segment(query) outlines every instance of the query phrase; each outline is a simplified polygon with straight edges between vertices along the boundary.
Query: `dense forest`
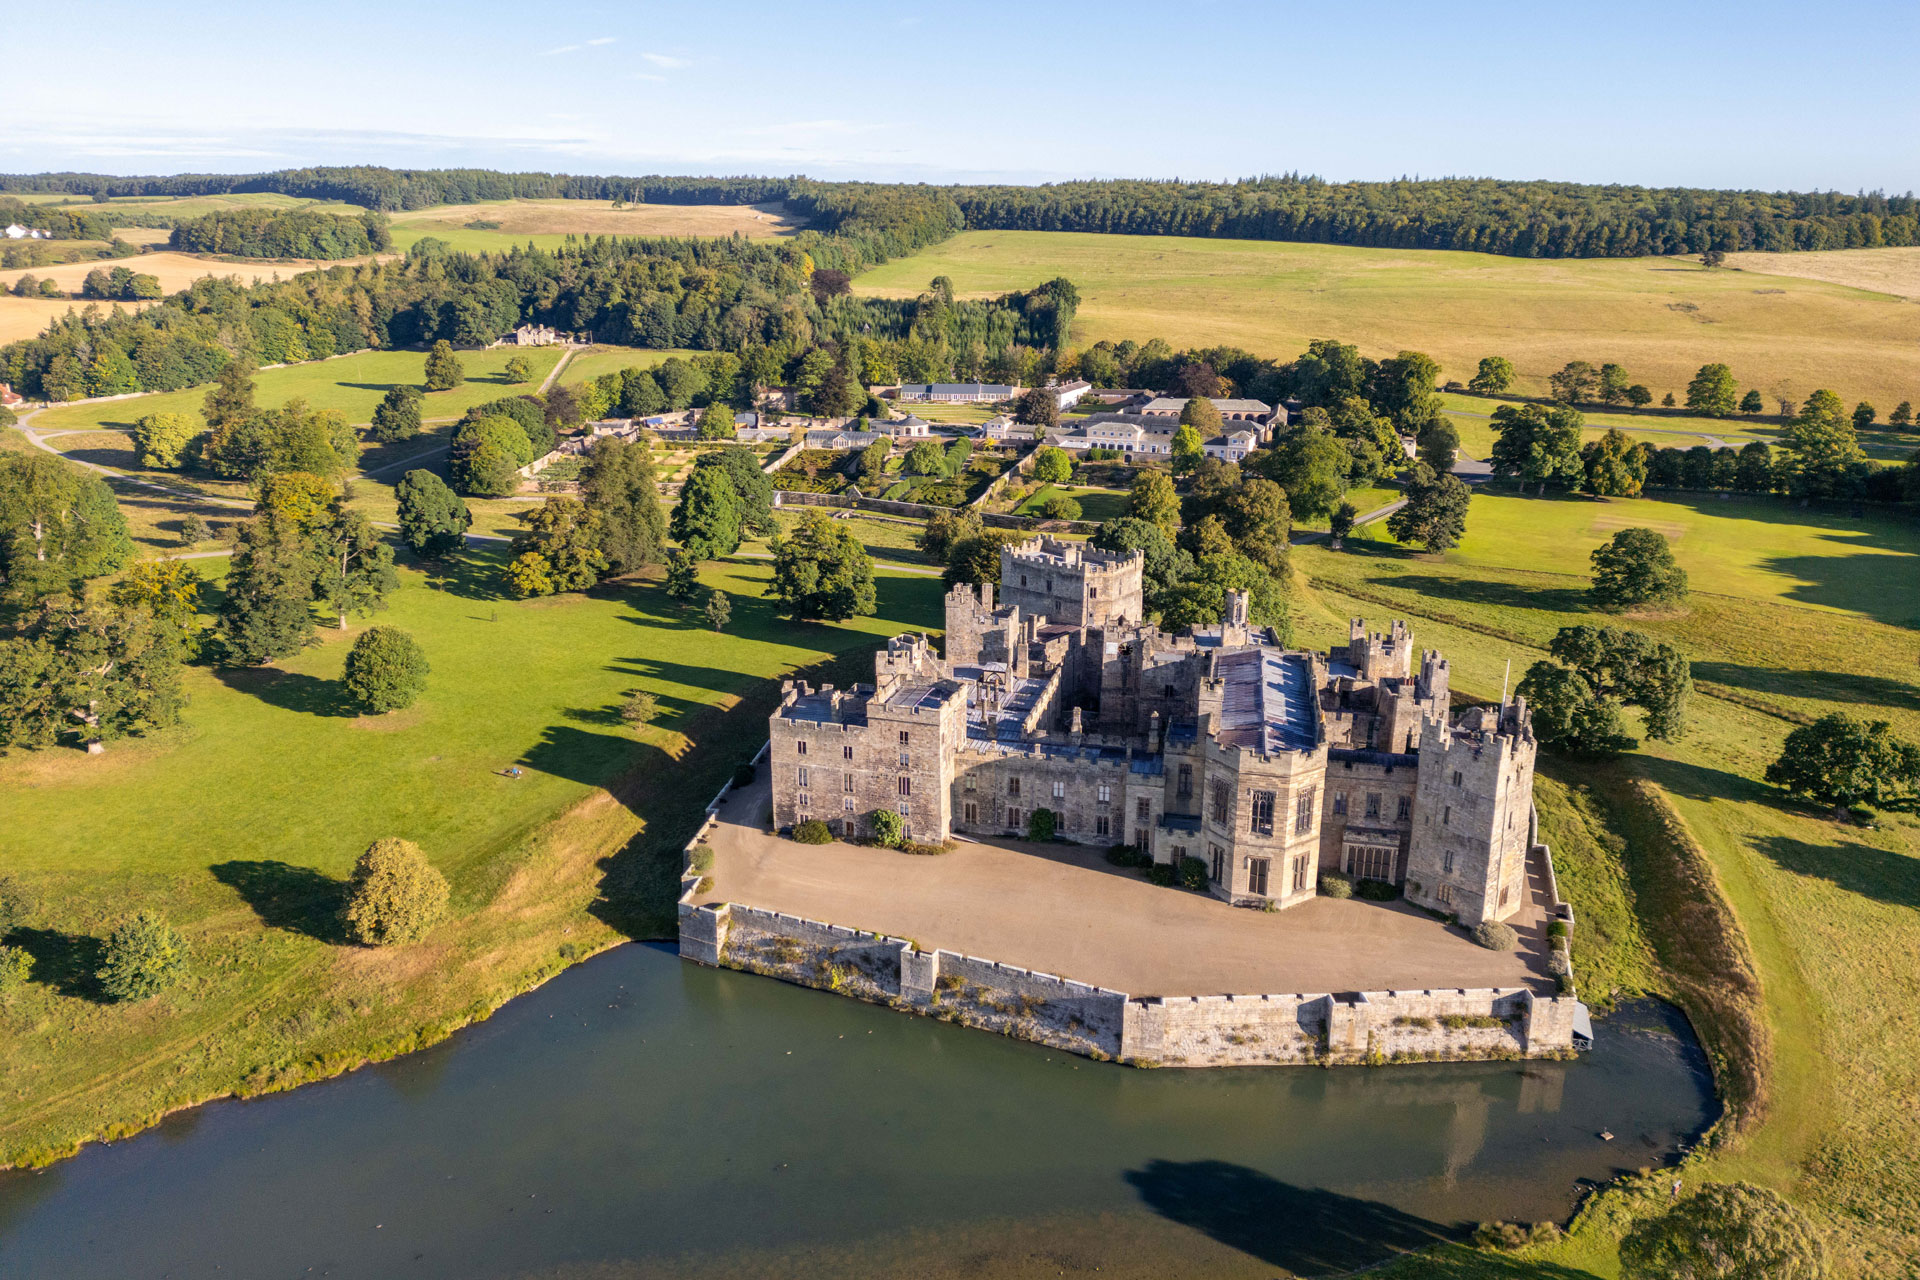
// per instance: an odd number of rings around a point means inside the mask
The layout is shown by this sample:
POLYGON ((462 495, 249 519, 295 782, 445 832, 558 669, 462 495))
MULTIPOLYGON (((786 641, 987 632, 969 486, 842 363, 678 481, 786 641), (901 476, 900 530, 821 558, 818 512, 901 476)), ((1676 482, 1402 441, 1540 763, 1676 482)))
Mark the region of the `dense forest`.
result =
POLYGON ((361 256, 390 249, 393 243, 386 215, 375 212, 341 216, 315 209, 243 208, 213 212, 175 225, 168 246, 181 251, 246 257, 336 259, 361 256))
POLYGON ((754 203, 782 200, 819 230, 833 230, 855 210, 889 196, 960 229, 1025 229, 1244 238, 1406 248, 1460 249, 1524 257, 1611 257, 1752 249, 1786 251, 1920 244, 1920 203, 1909 195, 1758 192, 1467 179, 1335 183, 1300 175, 1270 176, 1230 183, 1133 180, 1086 181, 1036 186, 922 186, 818 182, 803 178, 600 177, 477 170, 399 170, 351 167, 289 170, 266 174, 124 177, 84 174, 0 175, 0 191, 136 196, 275 192, 305 198, 349 201, 376 210, 406 210, 438 204, 513 198, 625 199, 655 203, 754 203))
POLYGON ((303 273, 290 280, 249 285, 210 277, 136 314, 94 308, 56 320, 42 335, 0 348, 0 377, 26 395, 59 401, 97 395, 179 389, 209 380, 234 355, 262 364, 301 361, 364 349, 418 346, 443 339, 461 347, 487 343, 524 321, 593 332, 602 343, 733 352, 776 375, 802 353, 825 346, 902 368, 923 381, 979 374, 991 368, 1030 371, 1069 328, 1078 296, 1064 280, 992 300, 954 301, 948 288, 911 300, 857 300, 846 291, 848 274, 949 235, 958 216, 945 197, 893 188, 836 192, 818 214, 834 228, 781 240, 590 238, 553 252, 523 247, 499 254, 456 254, 436 239, 421 240, 403 258, 303 273))
POLYGON ((113 239, 112 222, 95 209, 30 204, 0 196, 0 226, 16 224, 45 231, 54 239, 109 240, 113 239))

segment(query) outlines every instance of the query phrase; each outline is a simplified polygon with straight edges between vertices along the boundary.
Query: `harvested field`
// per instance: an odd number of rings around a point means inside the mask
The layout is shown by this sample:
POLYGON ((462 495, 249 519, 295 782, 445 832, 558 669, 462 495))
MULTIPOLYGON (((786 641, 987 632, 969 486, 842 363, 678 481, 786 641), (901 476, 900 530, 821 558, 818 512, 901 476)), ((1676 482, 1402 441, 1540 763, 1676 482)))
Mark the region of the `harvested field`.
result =
MULTIPOLYGON (((0 345, 33 337, 43 332, 47 325, 70 310, 77 310, 89 304, 64 298, 48 299, 0 296, 0 345)), ((124 303, 120 305, 134 310, 147 304, 142 303, 124 303)), ((59 268, 43 268, 33 272, 37 277, 59 268)))
POLYGON ((156 252, 123 259, 85 261, 38 268, 25 268, 0 271, 0 288, 9 288, 21 274, 31 274, 41 280, 51 279, 68 292, 78 292, 89 271, 124 266, 138 273, 157 276, 163 290, 169 293, 184 289, 200 278, 208 276, 235 276, 244 281, 286 279, 301 272, 335 264, 307 260, 232 262, 202 256, 170 252, 156 252))
POLYGON ((1741 252, 1728 255, 1727 265, 1748 273, 1809 279, 1920 300, 1920 247, 1894 247, 1888 248, 1791 253, 1741 252))

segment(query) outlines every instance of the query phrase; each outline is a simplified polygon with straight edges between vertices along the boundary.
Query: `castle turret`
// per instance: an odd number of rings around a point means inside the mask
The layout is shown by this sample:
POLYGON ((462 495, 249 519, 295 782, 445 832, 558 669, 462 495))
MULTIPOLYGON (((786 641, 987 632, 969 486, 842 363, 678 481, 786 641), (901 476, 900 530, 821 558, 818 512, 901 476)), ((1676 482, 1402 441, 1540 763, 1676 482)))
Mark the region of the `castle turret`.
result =
POLYGON ((1406 870, 1406 897, 1416 904, 1455 915, 1467 926, 1516 914, 1525 901, 1532 779, 1537 749, 1525 700, 1517 699, 1497 709, 1473 708, 1450 726, 1440 720, 1426 719, 1421 730, 1411 850, 1406 870))

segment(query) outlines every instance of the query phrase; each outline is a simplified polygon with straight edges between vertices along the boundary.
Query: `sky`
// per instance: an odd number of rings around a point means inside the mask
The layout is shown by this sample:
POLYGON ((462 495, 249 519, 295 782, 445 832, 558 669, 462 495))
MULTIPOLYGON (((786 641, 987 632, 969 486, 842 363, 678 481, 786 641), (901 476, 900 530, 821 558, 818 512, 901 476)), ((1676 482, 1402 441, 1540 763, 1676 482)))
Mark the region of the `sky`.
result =
POLYGON ((1228 178, 1296 171, 1338 180, 1460 175, 1741 189, 1920 190, 1920 3, 1915 0, 1715 3, 1234 3, 877 3, 865 0, 624 4, 206 0, 176 7, 72 0, 11 27, 0 105, 0 172, 237 172, 348 163, 602 173, 746 173, 883 180, 1040 182, 1082 177, 1228 178))

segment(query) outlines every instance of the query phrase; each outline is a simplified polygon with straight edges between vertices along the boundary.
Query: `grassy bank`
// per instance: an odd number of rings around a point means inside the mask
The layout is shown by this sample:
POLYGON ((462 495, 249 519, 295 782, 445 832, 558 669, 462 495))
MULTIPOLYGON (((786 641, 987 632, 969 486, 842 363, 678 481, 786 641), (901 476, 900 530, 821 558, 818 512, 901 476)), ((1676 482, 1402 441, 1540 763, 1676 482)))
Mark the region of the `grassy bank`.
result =
POLYGON ((8 805, 0 861, 32 891, 38 906, 9 940, 35 956, 32 981, 0 1013, 0 1163, 45 1159, 88 1137, 139 1128, 167 1110, 211 1097, 282 1087, 427 1043, 620 937, 670 934, 676 848, 733 765, 758 747, 778 674, 848 651, 867 659, 878 636, 936 620, 938 580, 883 574, 880 616, 841 626, 794 625, 773 617, 759 564, 716 565, 705 580, 733 596, 733 622, 724 636, 704 629, 650 584, 526 602, 496 596, 497 561, 483 556, 449 575, 409 571, 382 622, 412 631, 434 665, 429 690, 415 708, 371 719, 343 707, 338 681, 350 631, 269 669, 188 672, 188 723, 151 740, 117 744, 98 758, 71 751, 15 753, 0 762, 8 805), (453 918, 423 944, 386 952, 341 946, 333 919, 345 876, 360 848, 386 834, 416 839, 453 884, 453 918), (137 1006, 105 1003, 89 977, 107 928, 140 906, 163 910, 187 937, 193 968, 183 986, 137 1006), (616 706, 634 688, 655 692, 666 714, 638 737, 620 728, 616 706))

